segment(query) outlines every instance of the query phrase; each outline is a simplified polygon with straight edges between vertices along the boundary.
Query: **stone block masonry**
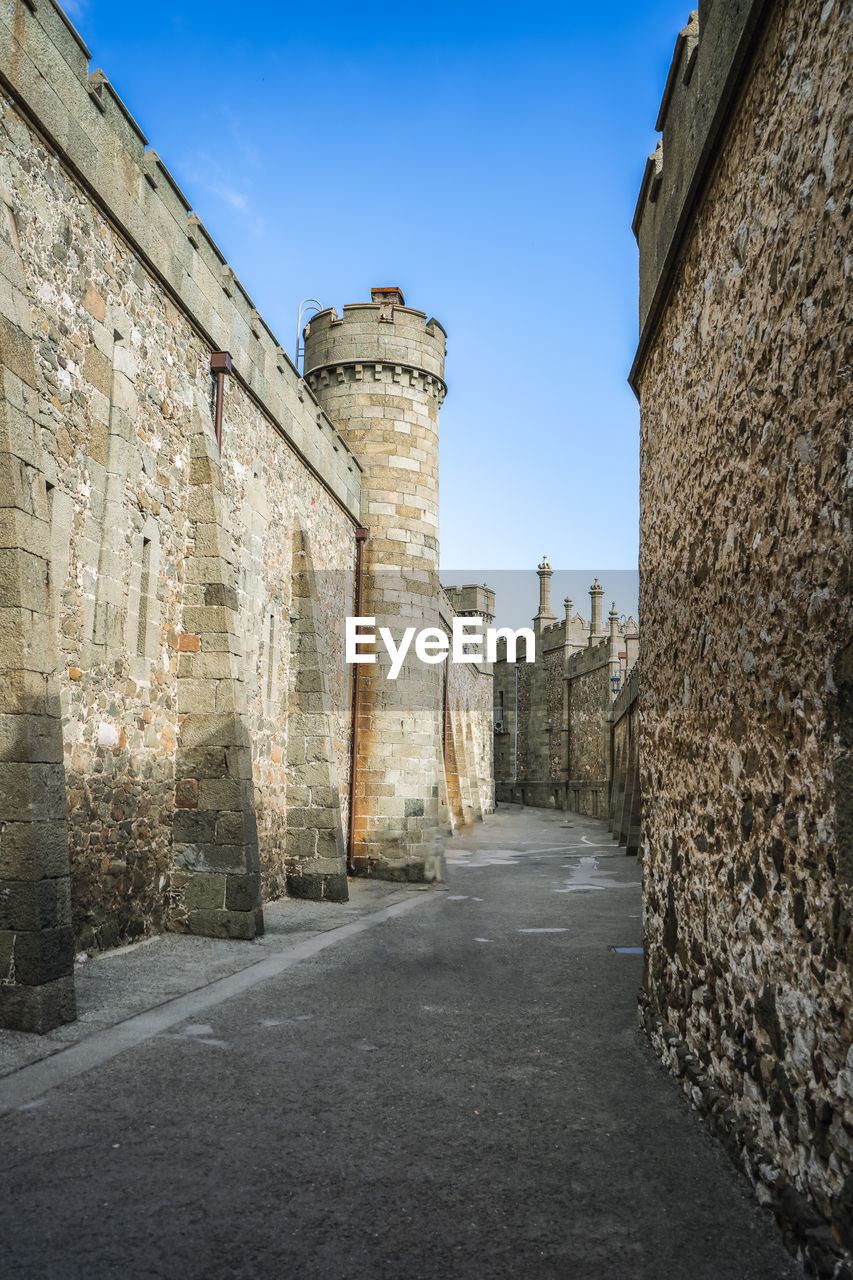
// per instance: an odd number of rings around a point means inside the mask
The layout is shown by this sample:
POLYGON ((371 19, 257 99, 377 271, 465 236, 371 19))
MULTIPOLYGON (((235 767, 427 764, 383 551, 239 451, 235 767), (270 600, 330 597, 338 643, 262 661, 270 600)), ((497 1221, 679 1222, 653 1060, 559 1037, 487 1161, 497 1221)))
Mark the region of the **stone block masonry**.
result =
MULTIPOLYGON (((313 379, 356 397, 346 440, 296 370, 102 72, 88 73, 89 52, 54 0, 14 1, 0 13, 0 670, 0 1023, 41 1031, 74 1015, 73 950, 111 947, 165 927, 226 938, 253 938, 263 929, 262 901, 285 893, 343 901, 347 895, 345 835, 352 792, 362 849, 357 869, 407 879, 434 878, 442 868, 436 839, 448 820, 442 751, 443 674, 430 666, 407 672, 404 699, 367 688, 354 778, 350 671, 343 656, 343 619, 352 611, 357 538, 363 519, 375 526, 364 594, 383 619, 439 617, 436 422, 443 386, 444 333, 435 321, 391 301, 348 310, 346 335, 372 363, 350 361, 345 344, 313 379), (362 465, 349 443, 357 443, 373 486, 365 497, 362 465)), ((464 710, 483 703, 484 678, 449 694, 461 714, 472 812, 488 804, 490 761, 464 710)))
MULTIPOLYGON (((443 728, 444 770, 439 789, 439 814, 442 827, 456 834, 494 812, 495 786, 493 772, 493 676, 491 664, 484 662, 461 663, 447 662, 443 667, 445 718, 443 728)), ((454 615, 481 618, 487 626, 493 619, 494 593, 479 585, 460 588, 448 587, 443 589, 440 599, 440 629, 450 636, 454 615)))
POLYGON ((193 413, 194 432, 190 446, 188 515, 190 539, 206 553, 187 558, 182 614, 183 634, 198 642, 178 657, 177 690, 179 733, 175 764, 175 811, 172 823, 171 928, 205 935, 251 939, 263 931, 258 845, 245 666, 239 614, 236 567, 218 448, 210 426, 195 406, 193 413))
POLYGON ((704 2, 680 38, 658 125, 664 137, 641 190, 635 221, 641 256, 641 339, 631 379, 641 401, 641 772, 646 961, 644 1018, 667 1061, 689 1058, 716 1110, 725 1115, 735 1156, 771 1198, 784 1219, 787 1204, 806 1203, 793 1236, 822 1276, 853 1274, 841 1256, 853 1250, 853 951, 851 655, 853 528, 851 457, 851 128, 853 124, 853 6, 843 0, 812 5, 704 2))
MULTIPOLYGON (((316 315, 305 329, 305 376, 329 416, 363 464, 361 521, 371 532, 365 545, 364 614, 399 635, 408 624, 420 628, 439 625, 438 538, 438 412, 446 390, 443 380, 445 335, 440 323, 407 306, 398 289, 376 289, 371 303, 344 306, 342 318, 331 308, 316 315)), ((440 667, 422 663, 411 653, 398 679, 388 680, 386 658, 363 668, 358 733, 358 779, 353 862, 358 870, 392 879, 432 880, 441 874, 440 833, 440 793, 444 770, 442 758, 442 676, 440 667)))
POLYGON ((287 701, 288 754, 287 824, 285 840, 287 892, 294 896, 343 902, 348 900, 343 814, 335 740, 338 731, 335 726, 323 642, 322 605, 325 586, 313 569, 310 534, 300 526, 294 530, 292 603, 290 619, 291 683, 287 701))
MULTIPOLYGON (((205 231, 101 74, 87 76, 88 53, 55 4, 5 6, 0 14, 0 217, 2 430, 0 552, 5 674, 0 736, 0 1020, 38 1031, 74 1015, 72 964, 75 947, 106 947, 168 926, 227 937, 252 937, 262 926, 261 895, 283 892, 287 881, 288 691, 301 678, 289 638, 290 612, 304 536, 310 537, 314 567, 330 571, 323 609, 339 620, 351 606, 355 532, 360 512, 360 466, 274 339, 205 231), (230 349, 234 367, 225 384, 222 453, 213 438, 211 352, 230 349)), ((341 844, 341 806, 348 784, 349 677, 338 646, 322 648, 328 702, 323 757, 334 761, 340 795, 324 795, 327 823, 300 864, 310 886, 312 861, 328 871, 327 836, 341 844)))
POLYGON ((39 382, 33 357, 33 337, 18 223, 6 188, 0 186, 0 517, 0 1025, 41 1033, 75 1016, 65 778, 49 572, 49 506, 39 420, 39 382))

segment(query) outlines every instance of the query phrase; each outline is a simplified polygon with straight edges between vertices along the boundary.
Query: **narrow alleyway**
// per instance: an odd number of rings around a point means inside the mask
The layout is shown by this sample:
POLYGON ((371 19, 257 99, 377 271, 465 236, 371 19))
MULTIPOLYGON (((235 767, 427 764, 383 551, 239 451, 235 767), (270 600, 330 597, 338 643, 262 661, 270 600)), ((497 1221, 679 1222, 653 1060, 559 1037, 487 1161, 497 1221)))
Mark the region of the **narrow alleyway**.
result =
POLYGON ((554 812, 503 808, 471 838, 451 843, 448 884, 437 889, 362 884, 349 908, 284 904, 260 944, 164 938, 127 955, 94 960, 80 970, 81 1026, 40 1040, 0 1032, 0 1135, 4 1172, 0 1188, 0 1275, 95 1280, 102 1277, 383 1278, 449 1277, 584 1280, 788 1280, 801 1274, 781 1246, 775 1226, 658 1064, 635 1026, 642 932, 638 866, 612 843, 603 823, 554 812))

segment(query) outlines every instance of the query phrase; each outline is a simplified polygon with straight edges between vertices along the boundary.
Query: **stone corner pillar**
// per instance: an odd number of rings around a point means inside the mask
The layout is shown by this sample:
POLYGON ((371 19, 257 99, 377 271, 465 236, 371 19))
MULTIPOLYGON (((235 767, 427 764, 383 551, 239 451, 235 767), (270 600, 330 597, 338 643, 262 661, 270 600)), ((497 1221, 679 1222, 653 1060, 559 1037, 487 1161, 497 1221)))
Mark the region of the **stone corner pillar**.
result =
POLYGON ((49 514, 39 431, 36 379, 28 321, 29 310, 20 264, 11 244, 0 235, 0 332, 0 1027, 42 1033, 76 1018, 64 767, 60 704, 56 681, 58 653, 49 596, 49 514))

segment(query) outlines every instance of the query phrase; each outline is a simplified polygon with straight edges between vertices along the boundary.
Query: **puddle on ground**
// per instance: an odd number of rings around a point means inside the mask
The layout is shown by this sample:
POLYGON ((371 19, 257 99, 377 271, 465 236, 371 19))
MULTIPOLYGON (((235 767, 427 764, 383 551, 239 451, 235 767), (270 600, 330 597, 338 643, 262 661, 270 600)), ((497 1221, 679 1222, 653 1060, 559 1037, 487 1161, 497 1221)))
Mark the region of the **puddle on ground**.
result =
POLYGON ((612 870, 603 870, 599 868, 599 858, 593 855, 580 857, 576 864, 564 864, 564 869, 571 869, 571 875, 564 880, 565 887, 552 891, 556 893, 567 893, 592 890, 603 890, 609 888, 633 888, 634 884, 615 883, 612 870))
POLYGON ((490 849, 486 850, 448 850, 446 854, 446 860, 449 864, 481 867, 495 865, 517 866, 520 858, 524 856, 521 851, 510 849, 490 849))

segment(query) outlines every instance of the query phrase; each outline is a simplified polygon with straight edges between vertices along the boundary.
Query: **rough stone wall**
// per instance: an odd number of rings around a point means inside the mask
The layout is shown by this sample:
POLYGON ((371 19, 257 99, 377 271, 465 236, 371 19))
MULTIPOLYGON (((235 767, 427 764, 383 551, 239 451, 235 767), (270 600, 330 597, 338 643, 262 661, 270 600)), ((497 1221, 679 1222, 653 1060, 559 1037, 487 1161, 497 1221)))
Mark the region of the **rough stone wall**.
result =
POLYGON ((640 846, 641 800, 639 777, 639 749, 640 737, 639 714, 639 670, 634 667, 614 700, 610 713, 611 729, 611 772, 609 796, 609 827, 620 845, 625 847, 628 854, 638 854, 640 846))
MULTIPOLYGON (((604 816, 606 795, 610 777, 609 740, 609 718, 612 699, 610 684, 610 660, 609 646, 602 645, 601 661, 590 669, 571 674, 578 661, 570 662, 570 748, 571 756, 569 776, 570 808, 591 816, 604 816)), ((580 659, 586 659, 583 665, 588 665, 587 654, 580 654, 580 659)))
POLYGON ((0 518, 0 1025, 40 1033, 75 1016, 65 783, 60 708, 52 640, 54 595, 50 578, 50 508, 39 422, 39 382, 33 357, 32 326, 17 223, 7 187, 0 187, 0 518))
MULTIPOLYGON (((199 718, 194 747, 247 752, 246 741, 212 741, 202 717, 216 715, 236 679, 252 755, 248 774, 235 760, 232 791, 254 789, 262 872, 267 894, 281 892, 286 876, 287 698, 295 677, 289 642, 294 528, 310 538, 313 567, 327 572, 319 599, 320 658, 328 685, 330 731, 340 798, 348 786, 349 674, 343 665, 339 619, 350 610, 359 489, 357 464, 292 368, 177 190, 102 77, 86 79, 86 52, 47 3, 34 14, 21 4, 0 16, 0 73, 10 92, 0 105, 0 212, 14 226, 31 325, 39 424, 50 521, 51 659, 61 687, 75 929, 80 946, 107 946, 164 926, 172 890, 188 891, 173 881, 173 820, 177 811, 181 847, 217 843, 236 849, 224 827, 237 821, 220 774, 231 777, 231 764, 195 757, 190 772, 176 778, 176 758, 187 713, 199 718), (194 469, 208 464, 192 444, 199 429, 209 443, 213 435, 210 353, 216 346, 233 348, 235 375, 225 380, 223 455, 197 520, 191 510, 194 469), (31 61, 49 48, 53 98, 31 61), (24 111, 40 115, 38 131, 24 111), (237 648, 223 637, 240 634, 237 648)), ((196 907, 206 911, 219 890, 212 880, 196 907)), ((177 870, 215 874, 203 849, 203 864, 177 870)))
POLYGON ((670 1025, 733 1111, 736 1123, 754 1133, 771 1183, 797 1186, 831 1221, 836 1240, 853 1246, 853 1007, 851 1000, 853 839, 851 576, 850 368, 851 125, 853 32, 850 4, 836 0, 819 7, 782 2, 770 7, 747 83, 681 253, 667 301, 636 380, 642 403, 641 453, 642 777, 647 992, 654 1026, 670 1025))

